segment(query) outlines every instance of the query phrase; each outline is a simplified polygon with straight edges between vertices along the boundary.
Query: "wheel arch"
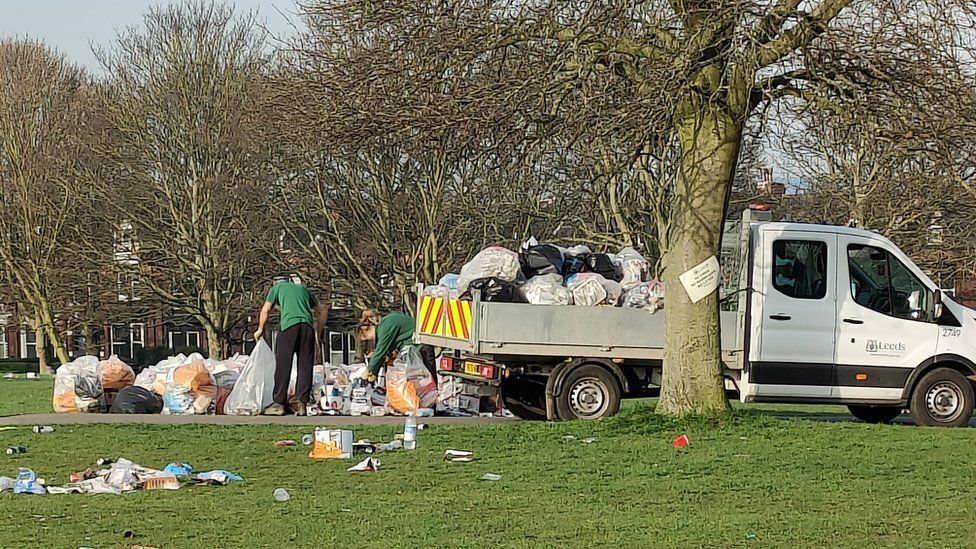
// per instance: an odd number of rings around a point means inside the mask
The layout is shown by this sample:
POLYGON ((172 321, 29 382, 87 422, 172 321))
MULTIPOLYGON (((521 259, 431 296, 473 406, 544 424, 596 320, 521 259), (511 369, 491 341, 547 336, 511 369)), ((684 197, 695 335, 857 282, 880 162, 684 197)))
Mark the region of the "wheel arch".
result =
POLYGON ((960 355, 952 354, 938 354, 924 361, 912 371, 906 383, 902 396, 902 400, 907 404, 910 400, 913 392, 918 383, 925 374, 937 368, 950 368, 959 372, 976 386, 976 363, 969 359, 960 355))

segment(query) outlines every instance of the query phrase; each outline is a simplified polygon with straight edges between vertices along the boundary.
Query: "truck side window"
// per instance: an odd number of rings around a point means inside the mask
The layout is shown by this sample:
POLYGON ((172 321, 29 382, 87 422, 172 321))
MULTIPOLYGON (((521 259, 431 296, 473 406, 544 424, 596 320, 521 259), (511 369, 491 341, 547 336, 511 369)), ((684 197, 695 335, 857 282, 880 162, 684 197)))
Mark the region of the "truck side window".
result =
POLYGON ((930 292, 907 267, 885 250, 867 245, 850 245, 848 249, 849 269, 851 283, 852 295, 858 304, 887 315, 912 320, 927 320, 927 307, 930 292))
POLYGON ((783 294, 796 299, 821 299, 826 296, 827 256, 827 243, 820 241, 792 240, 778 240, 773 243, 773 287, 783 294))

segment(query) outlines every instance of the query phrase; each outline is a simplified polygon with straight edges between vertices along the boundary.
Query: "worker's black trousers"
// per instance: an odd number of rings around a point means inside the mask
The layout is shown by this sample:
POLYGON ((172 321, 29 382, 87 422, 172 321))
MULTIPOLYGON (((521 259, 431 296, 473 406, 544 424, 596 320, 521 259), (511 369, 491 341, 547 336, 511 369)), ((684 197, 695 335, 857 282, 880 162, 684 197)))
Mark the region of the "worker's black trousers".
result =
POLYGON ((290 327, 278 335, 275 348, 276 360, 276 367, 274 381, 273 401, 278 404, 287 405, 290 376, 294 357, 297 353, 297 366, 296 397, 299 402, 307 404, 310 399, 313 371, 315 337, 313 327, 306 323, 302 323, 290 327))

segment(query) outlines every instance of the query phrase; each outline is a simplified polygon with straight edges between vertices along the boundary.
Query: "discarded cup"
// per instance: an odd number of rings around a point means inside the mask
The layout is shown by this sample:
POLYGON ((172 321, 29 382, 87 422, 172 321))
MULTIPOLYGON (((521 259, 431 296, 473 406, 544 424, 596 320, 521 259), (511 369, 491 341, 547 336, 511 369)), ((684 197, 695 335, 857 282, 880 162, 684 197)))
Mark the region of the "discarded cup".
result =
POLYGON ((11 446, 6 449, 6 455, 24 454, 27 452, 26 448, 22 446, 11 446))
POLYGON ((481 480, 488 481, 499 481, 503 478, 500 475, 491 473, 485 473, 481 478, 481 480))
POLYGON ((302 444, 307 446, 311 445, 314 439, 314 438, 311 434, 307 434, 302 436, 302 444))
POLYGON ((690 441, 687 435, 683 434, 673 440, 672 444, 677 448, 682 448, 690 446, 690 441))
POLYGON ((276 501, 281 502, 285 502, 290 500, 290 495, 288 491, 282 488, 278 488, 274 490, 273 495, 276 501))
POLYGON ((46 433, 51 433, 55 431, 54 427, 50 426, 33 426, 32 431, 37 434, 46 433))

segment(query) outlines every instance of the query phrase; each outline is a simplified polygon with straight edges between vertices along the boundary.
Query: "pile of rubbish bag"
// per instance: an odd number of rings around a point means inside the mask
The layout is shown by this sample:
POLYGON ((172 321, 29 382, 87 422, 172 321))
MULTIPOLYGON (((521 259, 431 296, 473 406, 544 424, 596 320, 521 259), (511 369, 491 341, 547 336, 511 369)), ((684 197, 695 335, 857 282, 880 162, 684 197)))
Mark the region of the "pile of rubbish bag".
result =
POLYGON ((243 481, 242 477, 232 472, 224 470, 215 470, 200 472, 194 475, 193 467, 189 464, 176 462, 169 464, 161 470, 144 467, 124 458, 113 461, 104 459, 98 463, 110 467, 98 470, 90 469, 70 474, 70 483, 59 486, 49 486, 29 468, 20 468, 16 478, 0 476, 0 492, 10 490, 17 494, 42 495, 46 494, 59 495, 75 493, 82 494, 105 494, 118 495, 140 489, 151 490, 178 490, 185 484, 198 485, 225 485, 233 481, 243 481))
MULTIPOLYGON (((275 365, 275 354, 266 342, 260 341, 250 356, 236 355, 224 361, 205 359, 199 354, 173 356, 146 368, 136 375, 130 367, 115 357, 102 361, 89 355, 61 366, 56 373, 53 403, 55 413, 169 414, 180 415, 206 414, 251 416, 259 414, 272 403, 275 365)), ((392 364, 386 368, 374 386, 364 383, 365 364, 344 365, 318 364, 313 368, 312 401, 307 408, 309 415, 334 415, 373 416, 431 413, 436 409, 450 415, 476 415, 485 407, 470 399, 449 399, 458 395, 438 391, 438 385, 425 366, 417 347, 409 346, 402 350, 392 364)), ((289 388, 289 398, 295 399, 297 370, 293 366, 289 388)))
POLYGON ((502 247, 490 247, 483 250, 461 268, 459 274, 447 274, 436 285, 424 288, 424 295, 437 297, 471 299, 474 291, 479 290, 482 300, 491 302, 529 303, 535 305, 616 306, 654 312, 663 308, 665 292, 664 283, 649 276, 650 264, 642 255, 631 247, 626 247, 615 254, 594 252, 584 245, 564 248, 549 244, 540 244, 533 238, 524 244, 518 253, 502 247))

